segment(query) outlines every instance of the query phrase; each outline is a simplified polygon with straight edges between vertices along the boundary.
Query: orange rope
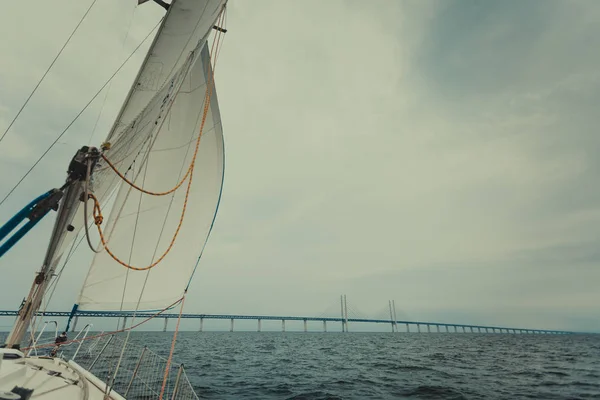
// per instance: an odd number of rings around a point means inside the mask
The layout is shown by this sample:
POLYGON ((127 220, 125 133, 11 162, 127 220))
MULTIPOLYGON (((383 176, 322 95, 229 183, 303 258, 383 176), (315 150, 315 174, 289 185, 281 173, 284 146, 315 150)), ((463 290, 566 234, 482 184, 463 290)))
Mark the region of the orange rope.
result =
POLYGON ((164 393, 166 385, 173 354, 178 333, 179 329, 180 322, 185 300, 185 292, 182 298, 180 310, 174 334, 172 341, 169 357, 168 357, 162 384, 159 400, 162 400, 164 393))
MULTIPOLYGON (((156 313, 136 324, 128 328, 125 328, 92 336, 89 336, 81 339, 77 339, 69 341, 62 343, 61 346, 66 344, 77 343, 86 340, 96 339, 97 338, 127 331, 132 330, 170 309, 179 303, 183 301, 184 296, 160 311, 156 313)), ((56 345, 53 343, 43 345, 27 347, 22 349, 23 353, 24 352, 35 347, 37 349, 52 347, 56 345)))
MULTIPOLYGON (((123 180, 128 184, 139 191, 146 194, 156 196, 163 196, 172 193, 178 189, 187 179, 190 175, 194 164, 194 161, 196 157, 196 153, 195 153, 192 161, 186 173, 180 182, 176 186, 169 190, 164 192, 156 192, 147 190, 137 185, 131 181, 126 178, 124 174, 119 171, 103 153, 101 157, 116 174, 123 180)), ((197 138, 197 142, 198 144, 201 135, 197 138)), ((196 151, 197 153, 198 146, 196 146, 196 151)))
MULTIPOLYGON (((161 196, 171 193, 178 189, 189 176, 184 202, 180 218, 175 232, 165 252, 154 262, 148 266, 144 267, 135 267, 123 261, 119 258, 109 249, 102 230, 100 226, 103 221, 100 205, 98 199, 91 193, 87 196, 94 200, 94 210, 93 214, 95 223, 103 246, 109 255, 118 263, 127 268, 138 271, 149 270, 158 264, 163 260, 173 247, 182 225, 186 211, 193 178, 193 172, 198 152, 203 130, 207 117, 211 99, 214 80, 214 69, 213 67, 207 81, 207 86, 205 98, 205 104, 201 123, 193 157, 187 172, 183 179, 172 189, 166 192, 154 192, 148 191, 136 185, 130 181, 114 167, 104 155, 101 156, 121 178, 127 183, 141 192, 152 195, 161 196)), ((219 32, 214 38, 211 50, 213 53, 209 56, 212 58, 214 51, 218 51, 221 33, 219 32)), ((222 12, 218 22, 222 21, 222 12)), ((208 68, 210 68, 211 63, 209 58, 209 63, 208 68)))

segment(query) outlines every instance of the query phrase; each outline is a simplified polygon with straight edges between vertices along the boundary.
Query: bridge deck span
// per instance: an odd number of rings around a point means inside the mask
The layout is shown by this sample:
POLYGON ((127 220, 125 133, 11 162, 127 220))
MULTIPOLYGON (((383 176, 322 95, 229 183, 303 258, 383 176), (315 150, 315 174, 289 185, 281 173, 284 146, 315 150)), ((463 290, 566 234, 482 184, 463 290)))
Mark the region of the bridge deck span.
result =
MULTIPOLYGON (((508 333, 512 332, 546 334, 571 334, 576 333, 571 331, 553 330, 547 330, 524 328, 517 328, 501 326, 493 326, 447 323, 424 321, 407 321, 401 320, 393 321, 389 319, 344 318, 336 317, 287 316, 255 315, 199 314, 186 313, 181 315, 181 318, 188 319, 197 319, 202 320, 206 319, 221 320, 255 320, 302 321, 336 322, 341 323, 347 322, 358 323, 370 323, 400 325, 411 326, 417 327, 420 333, 420 327, 427 327, 428 333, 431 326, 439 328, 444 327, 446 332, 449 332, 449 328, 453 328, 456 333, 459 327, 464 331, 468 329, 472 332, 473 330, 490 332, 508 333)), ((121 311, 77 311, 76 316, 97 318, 101 317, 108 318, 131 318, 135 313, 136 318, 148 318, 156 314, 145 312, 138 313, 121 311)), ((52 317, 70 317, 71 311, 47 311, 38 313, 39 316, 52 317)), ((14 311, 0 310, 0 316, 15 317, 18 315, 18 311, 14 311)), ((164 313, 155 317, 168 319, 178 318, 180 314, 170 313, 164 313)))

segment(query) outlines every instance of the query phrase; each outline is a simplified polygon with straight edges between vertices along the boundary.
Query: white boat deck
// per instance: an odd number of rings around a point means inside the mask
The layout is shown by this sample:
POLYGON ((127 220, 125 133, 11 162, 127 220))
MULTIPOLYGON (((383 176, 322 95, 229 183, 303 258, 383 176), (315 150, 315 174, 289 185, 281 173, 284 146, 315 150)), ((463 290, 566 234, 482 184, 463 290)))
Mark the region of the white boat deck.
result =
POLYGON ((105 400, 109 399, 122 400, 121 396, 113 392, 109 396, 105 396, 104 391, 107 386, 97 378, 74 363, 57 358, 41 357, 25 357, 21 352, 11 349, 0 349, 0 400, 39 399, 45 400, 74 399, 105 400), (15 394, 14 387, 22 388, 25 392, 32 390, 31 396, 15 394))
MULTIPOLYGON (((168 362, 166 358, 155 353, 146 347, 133 343, 113 334, 82 341, 78 346, 61 345, 60 356, 55 358, 43 355, 28 357, 20 351, 12 349, 0 349, 0 400, 52 400, 57 399, 123 400, 127 398, 158 399, 162 393, 164 399, 177 400, 199 400, 182 365, 168 362), (15 387, 25 389, 25 395, 15 394, 15 387), (106 382, 110 382, 112 390, 106 396, 107 387, 106 382), (29 397, 27 390, 33 390, 29 397)), ((43 344, 30 349, 37 355, 37 349, 49 354, 50 347, 43 344)))

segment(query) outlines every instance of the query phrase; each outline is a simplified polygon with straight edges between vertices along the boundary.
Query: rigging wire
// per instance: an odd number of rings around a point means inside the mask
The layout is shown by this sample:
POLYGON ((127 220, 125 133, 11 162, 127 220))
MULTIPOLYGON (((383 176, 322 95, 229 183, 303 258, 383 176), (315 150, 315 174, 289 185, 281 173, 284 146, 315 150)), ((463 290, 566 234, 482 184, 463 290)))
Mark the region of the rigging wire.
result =
POLYGON ((169 356, 166 364, 159 400, 163 399, 164 394, 169 373, 169 371, 173 356, 177 337, 181 320, 184 305, 185 301, 185 297, 186 293, 185 292, 182 298, 181 297, 180 309, 175 330, 173 336, 169 356))
POLYGON ((0 142, 2 141, 8 132, 20 115, 34 94, 37 90, 44 79, 60 56, 78 29, 97 1, 98 0, 93 0, 89 7, 76 26, 52 62, 27 98, 0 138, 0 142))
POLYGON ((115 71, 96 93, 58 136, 32 166, 0 202, 0 207, 9 197, 33 170, 52 148, 68 130, 77 120, 103 90, 120 71, 133 56, 142 45, 151 35, 163 20, 161 19, 132 52, 115 71))

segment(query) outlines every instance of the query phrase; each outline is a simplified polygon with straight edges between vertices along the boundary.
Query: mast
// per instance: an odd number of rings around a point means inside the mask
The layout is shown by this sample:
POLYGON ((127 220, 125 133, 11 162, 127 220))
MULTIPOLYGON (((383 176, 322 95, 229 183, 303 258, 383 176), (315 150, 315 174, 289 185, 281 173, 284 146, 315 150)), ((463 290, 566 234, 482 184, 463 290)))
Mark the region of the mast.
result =
POLYGON ((52 279, 61 254, 62 245, 67 235, 72 234, 73 228, 71 223, 79 207, 83 190, 83 180, 87 179, 86 172, 87 168, 93 168, 98 157, 99 153, 97 149, 84 146, 77 153, 69 165, 66 183, 61 188, 54 191, 54 201, 45 206, 49 208, 56 208, 61 201, 58 213, 42 265, 33 282, 29 293, 20 310, 19 315, 11 331, 6 340, 5 347, 18 349, 34 317, 39 309, 48 286, 52 279))

